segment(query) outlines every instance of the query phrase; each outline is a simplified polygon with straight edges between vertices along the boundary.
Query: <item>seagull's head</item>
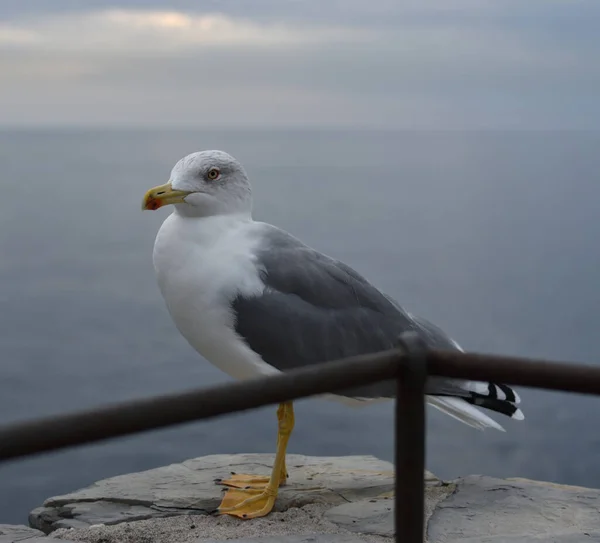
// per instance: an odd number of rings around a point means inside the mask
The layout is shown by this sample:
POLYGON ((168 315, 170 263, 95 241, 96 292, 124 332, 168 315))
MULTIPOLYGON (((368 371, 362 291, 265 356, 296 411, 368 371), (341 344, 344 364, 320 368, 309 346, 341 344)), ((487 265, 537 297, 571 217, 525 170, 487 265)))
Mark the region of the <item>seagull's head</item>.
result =
POLYGON ((178 211, 185 215, 201 217, 232 214, 250 214, 252 206, 251 186, 242 165, 232 156, 222 151, 211 150, 193 153, 179 160, 172 170, 169 182, 146 191, 142 205, 142 210, 156 210, 165 205, 174 204, 178 211))

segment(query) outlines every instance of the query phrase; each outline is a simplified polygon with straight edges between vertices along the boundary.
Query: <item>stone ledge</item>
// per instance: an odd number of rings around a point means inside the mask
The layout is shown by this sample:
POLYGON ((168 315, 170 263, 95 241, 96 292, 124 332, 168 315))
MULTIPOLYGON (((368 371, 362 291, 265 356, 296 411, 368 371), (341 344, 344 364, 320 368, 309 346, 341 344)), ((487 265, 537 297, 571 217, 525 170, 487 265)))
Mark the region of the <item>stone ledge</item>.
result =
MULTIPOLYGON (((232 471, 261 474, 268 474, 275 456, 270 454, 243 454, 239 455, 213 455, 138 473, 124 475, 100 481, 87 488, 68 494, 47 499, 43 506, 32 511, 29 518, 31 526, 48 533, 60 528, 81 528, 97 524, 113 525, 133 521, 184 515, 206 515, 220 504, 222 487, 215 485, 215 479, 226 477, 232 471)), ((287 463, 290 474, 287 484, 281 488, 275 510, 279 512, 314 504, 332 506, 381 496, 393 490, 393 465, 370 456, 330 457, 310 457, 288 454, 287 463)), ((430 485, 442 485, 433 475, 427 474, 430 485)))
MULTIPOLYGON (((288 456, 289 482, 281 490, 275 511, 266 517, 249 521, 208 515, 220 502, 221 488, 213 482, 233 471, 266 474, 273 461, 273 455, 243 454, 209 456, 151 470, 107 479, 75 492, 51 498, 30 514, 30 525, 49 535, 20 526, 5 534, 0 527, 0 543, 51 543, 58 539, 91 543, 214 543, 225 540, 235 543, 381 543, 393 541, 393 465, 370 456, 324 457, 288 456)), ((445 483, 426 472, 426 532, 428 543, 542 543, 600 542, 600 491, 521 479, 498 479, 482 476, 469 476, 445 483)))

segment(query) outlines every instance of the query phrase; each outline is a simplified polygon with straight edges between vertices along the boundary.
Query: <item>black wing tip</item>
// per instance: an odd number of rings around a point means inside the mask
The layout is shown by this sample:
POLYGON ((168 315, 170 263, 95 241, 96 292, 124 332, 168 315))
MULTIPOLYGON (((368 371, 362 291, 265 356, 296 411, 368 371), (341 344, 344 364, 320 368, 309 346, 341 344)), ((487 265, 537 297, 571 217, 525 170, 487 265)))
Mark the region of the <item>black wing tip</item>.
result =
POLYGON ((467 402, 478 407, 482 407, 509 417, 516 420, 523 420, 524 418, 523 412, 513 402, 506 400, 496 398, 484 397, 478 395, 474 395, 468 398, 464 398, 467 402))

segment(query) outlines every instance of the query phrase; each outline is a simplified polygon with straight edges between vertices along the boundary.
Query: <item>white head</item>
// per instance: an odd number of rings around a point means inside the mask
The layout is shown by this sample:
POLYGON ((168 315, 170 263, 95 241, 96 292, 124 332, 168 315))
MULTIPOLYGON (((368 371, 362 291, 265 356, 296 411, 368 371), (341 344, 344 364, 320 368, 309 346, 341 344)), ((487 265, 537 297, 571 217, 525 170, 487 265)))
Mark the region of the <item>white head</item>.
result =
POLYGON ((218 215, 239 214, 250 215, 252 210, 252 200, 251 187, 247 176, 241 164, 229 154, 216 150, 193 153, 179 160, 172 170, 170 180, 167 184, 155 187, 149 190, 144 197, 142 208, 155 210, 165 205, 175 204, 176 211, 186 216, 203 217, 218 215))

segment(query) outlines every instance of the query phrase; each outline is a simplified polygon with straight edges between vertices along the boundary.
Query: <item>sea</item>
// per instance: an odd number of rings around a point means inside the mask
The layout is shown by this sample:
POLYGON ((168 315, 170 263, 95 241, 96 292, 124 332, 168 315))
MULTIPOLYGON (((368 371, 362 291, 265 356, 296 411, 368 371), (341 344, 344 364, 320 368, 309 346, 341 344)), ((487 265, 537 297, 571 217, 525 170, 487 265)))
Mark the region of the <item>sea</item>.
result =
MULTIPOLYGON (((348 263, 412 312, 439 324, 467 350, 596 364, 600 361, 600 132, 405 131, 288 129, 6 129, 0 131, 0 425, 229 382, 229 378, 204 360, 182 338, 171 321, 157 287, 151 257, 155 234, 170 211, 141 212, 141 198, 148 188, 167 181, 174 162, 190 152, 209 148, 227 150, 244 164, 253 185, 255 218, 280 226, 316 248, 348 263)), ((474 430, 432 409, 427 415, 427 468, 447 480, 467 474, 529 478, 600 487, 600 398, 520 388, 525 421, 513 421, 497 415, 507 432, 474 430)), ((275 408, 269 407, 0 464, 0 523, 26 523, 28 512, 49 497, 82 488, 100 479, 216 453, 274 452, 276 427, 275 408)), ((393 404, 384 403, 356 409, 324 400, 307 399, 297 403, 296 425, 288 452, 312 455, 371 455, 393 460, 393 404)))

